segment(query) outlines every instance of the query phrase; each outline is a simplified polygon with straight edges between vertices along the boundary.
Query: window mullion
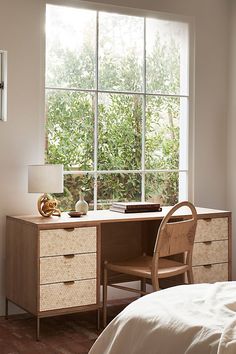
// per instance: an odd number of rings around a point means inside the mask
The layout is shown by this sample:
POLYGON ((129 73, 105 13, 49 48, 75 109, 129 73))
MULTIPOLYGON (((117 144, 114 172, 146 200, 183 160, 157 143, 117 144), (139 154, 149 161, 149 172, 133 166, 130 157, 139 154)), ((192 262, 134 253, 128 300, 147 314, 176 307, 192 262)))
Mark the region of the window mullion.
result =
POLYGON ((190 96, 183 94, 178 94, 158 93, 147 92, 139 91, 141 92, 127 91, 122 91, 118 90, 114 91, 115 90, 95 89, 75 88, 77 87, 70 88, 61 86, 45 86, 45 89, 48 90, 69 91, 76 92, 86 92, 93 93, 97 91, 99 92, 97 93, 119 94, 130 95, 136 95, 140 96, 145 94, 148 98, 148 96, 163 97, 183 98, 187 98, 190 96))
POLYGON ((5 51, 0 50, 0 121, 6 121, 7 119, 7 52, 5 51))
POLYGON ((143 98, 143 102, 142 121, 142 155, 141 160, 142 158, 141 164, 142 174, 141 172, 142 177, 141 182, 141 201, 145 201, 145 151, 145 144, 146 124, 146 17, 144 17, 144 45, 143 50, 144 48, 143 55, 143 93, 144 91, 143 98))
POLYGON ((3 88, 2 77, 3 76, 2 73, 2 56, 3 56, 1 52, 0 53, 0 121, 2 118, 2 92, 3 88))
POLYGON ((97 171, 98 165, 97 161, 98 141, 98 50, 99 30, 99 13, 97 10, 96 23, 96 55, 95 76, 95 101, 94 128, 94 210, 97 210, 97 171))

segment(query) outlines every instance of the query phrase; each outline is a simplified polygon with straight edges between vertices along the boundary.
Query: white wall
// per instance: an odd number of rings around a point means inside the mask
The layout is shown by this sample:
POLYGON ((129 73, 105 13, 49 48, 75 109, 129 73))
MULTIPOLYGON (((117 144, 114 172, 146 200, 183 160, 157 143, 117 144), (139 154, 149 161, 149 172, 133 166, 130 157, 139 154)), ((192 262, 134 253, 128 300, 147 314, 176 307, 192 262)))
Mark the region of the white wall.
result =
MULTIPOLYGON (((1 297, 0 309, 3 313, 4 289, 4 261, 5 214, 22 214, 36 212, 35 196, 27 194, 27 164, 43 162, 43 148, 44 144, 43 129, 44 125, 43 100, 43 0, 0 0, 0 48, 8 51, 9 62, 8 121, 0 124, 0 159, 1 163, 0 184, 0 292, 1 297)), ((226 208, 226 119, 227 67, 228 54, 227 50, 228 36, 228 0, 149 0, 104 0, 103 3, 140 8, 149 10, 169 12, 194 17, 196 28, 196 82, 195 91, 196 95, 195 140, 195 203, 200 206, 216 208, 226 208)))
POLYGON ((5 279, 4 275, 5 255, 5 215, 9 214, 14 215, 35 212, 35 195, 31 195, 27 193, 27 164, 38 163, 43 161, 43 126, 44 122, 43 103, 43 66, 42 57, 43 50, 42 45, 43 31, 41 14, 43 14, 42 7, 42 2, 38 0, 0 0, 0 48, 8 51, 8 118, 7 122, 0 122, 0 227, 0 293, 1 297, 0 308, 1 312, 3 311, 5 279))
MULTIPOLYGON (((227 202, 228 208, 232 211, 233 215, 233 230, 236 230, 236 222, 235 218, 236 210, 236 148, 236 2, 232 0, 230 2, 230 37, 229 66, 229 93, 228 108, 227 143, 227 156, 228 160, 227 179, 227 202)), ((233 236, 233 275, 236 279, 236 242, 233 236)))

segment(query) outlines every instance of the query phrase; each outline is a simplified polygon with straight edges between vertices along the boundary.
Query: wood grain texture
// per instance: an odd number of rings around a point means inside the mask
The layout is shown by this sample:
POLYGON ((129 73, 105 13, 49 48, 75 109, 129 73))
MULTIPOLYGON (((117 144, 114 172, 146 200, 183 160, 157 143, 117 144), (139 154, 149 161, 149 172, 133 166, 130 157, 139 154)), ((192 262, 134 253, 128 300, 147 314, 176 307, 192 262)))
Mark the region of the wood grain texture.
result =
POLYGON ((97 278, 97 253, 90 253, 88 254, 77 254, 72 257, 68 258, 64 256, 48 257, 44 257, 40 259, 40 284, 45 284, 49 283, 62 282, 72 280, 79 280, 93 278, 97 278))
POLYGON ((194 282, 210 282, 231 280, 231 242, 232 244, 231 235, 231 214, 227 217, 223 217, 202 219, 198 220, 195 242, 197 242, 194 246, 194 253, 193 263, 194 265, 201 264, 207 265, 207 267, 193 267, 194 277, 194 282), (221 241, 225 240, 225 243, 206 242, 209 241, 217 241, 215 240, 221 241), (215 263, 225 262, 227 263, 217 264, 215 263), (203 241, 206 243, 201 243, 203 241))
MULTIPOLYGON (((7 290, 7 295, 11 301, 28 311, 41 317, 97 309, 99 305, 100 282, 102 283, 101 268, 104 259, 115 261, 125 260, 140 255, 144 252, 151 256, 153 251, 157 231, 161 221, 170 208, 164 207, 162 213, 156 212, 126 215, 108 211, 89 212, 86 216, 79 218, 71 218, 65 213, 61 217, 43 218, 39 216, 7 217, 7 290), (40 311, 40 259, 39 255, 41 236, 44 232, 49 235, 52 230, 52 243, 51 247, 46 246, 41 252, 41 259, 45 257, 60 257, 66 254, 89 253, 97 253, 95 283, 96 302, 90 305, 79 305, 51 310, 40 311), (90 235, 95 233, 91 229, 97 230, 97 236, 91 238, 93 242, 89 243, 87 235, 77 251, 76 240, 77 236, 73 235, 73 231, 65 231, 64 228, 71 229, 79 229, 88 227, 90 235), (63 246, 55 245, 61 237, 63 246)), ((204 218, 211 220, 213 226, 213 232, 218 241, 222 238, 226 243, 224 247, 220 247, 214 251, 209 247, 205 255, 208 256, 207 262, 216 262, 216 258, 221 262, 229 262, 229 279, 231 279, 231 253, 232 249, 231 230, 231 212, 201 208, 197 208, 199 223, 205 225, 206 220, 200 220, 204 218), (225 239, 225 225, 228 230, 225 239)), ((189 218, 189 210, 185 210, 173 216, 174 220, 178 221, 189 218)), ((120 281, 132 280, 136 277, 119 277, 120 281)), ((214 266, 210 276, 215 279, 213 273, 218 271, 214 266)), ((50 281, 61 281, 53 275, 50 281)), ((209 233, 203 230, 203 235, 208 235, 209 233)), ((219 271, 224 281, 224 273, 219 271)), ((204 236, 204 241, 212 241, 208 239, 204 236)), ((195 245, 202 242, 196 241, 195 245)), ((198 258, 202 257, 201 251, 198 258)), ((164 286, 169 286, 168 281, 164 286)), ((205 244, 206 248, 211 244, 205 244)), ((66 279, 71 280, 70 276, 66 279)))
MULTIPOLYGON (((109 260, 116 261, 125 260, 139 256, 142 254, 142 231, 141 222, 130 222, 128 223, 107 223, 101 225, 101 269, 103 269, 104 261, 106 260, 111 261, 109 260)), ((130 278, 126 276, 119 276, 119 280, 130 280, 130 278)), ((117 276, 114 272, 111 272, 110 276, 117 276)), ((103 274, 101 274, 101 283, 103 283, 103 274)))
POLYGON ((164 257, 168 256, 182 253, 186 251, 191 251, 194 243, 195 232, 196 226, 191 220, 183 220, 185 221, 176 222, 169 224, 167 224, 163 230, 159 235, 157 242, 157 251, 160 257, 164 257))
MULTIPOLYGON (((153 291, 160 290, 159 278, 168 278, 187 273, 188 283, 193 283, 192 264, 192 252, 197 224, 197 213, 193 204, 189 202, 185 201, 177 204, 172 208, 170 210, 163 219, 159 227, 153 252, 153 256, 148 256, 144 254, 135 258, 129 255, 127 259, 119 262, 110 261, 106 260, 104 263, 103 292, 103 326, 105 327, 107 323, 107 291, 108 285, 116 288, 134 292, 143 295, 148 293, 145 284, 147 279, 151 279, 151 283, 153 291), (116 272, 119 274, 125 274, 139 277, 142 285, 140 289, 132 288, 109 282, 108 277, 108 271, 116 272), (177 221, 173 222, 172 216, 176 211, 187 207, 190 211, 190 216, 185 220, 177 221), (162 257, 168 257, 178 254, 183 254, 183 262, 178 262, 162 257)), ((143 245, 142 239, 140 244, 143 245)), ((145 228, 141 228, 143 232, 145 228)))
MULTIPOLYGON (((26 314, 12 316, 6 321, 4 317, 0 317, 0 329, 1 337, 0 348, 1 354, 76 354, 87 354, 89 351, 93 343, 101 332, 101 330, 97 330, 96 317, 97 319, 96 311, 91 311, 87 312, 75 313, 74 314, 43 318, 41 322, 41 336, 40 341, 35 341, 35 318, 26 314)), ((113 302, 109 309, 109 321, 113 319, 129 302, 124 300, 119 302, 113 302)))
POLYGON ((91 279, 89 280, 75 281, 74 283, 70 284, 61 283, 44 285, 40 285, 40 311, 44 311, 64 308, 94 304, 97 302, 96 279, 91 279))
MULTIPOLYGON (((71 226, 73 223, 73 227, 88 226, 96 224, 103 224, 108 223, 136 221, 153 220, 162 220, 171 208, 172 207, 163 207, 161 212, 155 212, 135 213, 125 214, 114 212, 108 210, 90 211, 89 210, 88 214, 79 218, 72 218, 66 213, 62 213, 62 217, 55 217, 45 218, 38 216, 20 216, 8 217, 11 218, 16 218, 19 222, 24 223, 33 223, 38 226, 41 230, 46 229, 66 228, 71 226)), ((228 211, 219 210, 203 208, 196 207, 199 220, 200 219, 205 218, 210 218, 227 217, 232 214, 228 211)), ((190 216, 189 208, 182 208, 173 215, 173 218, 186 218, 190 216)))
POLYGON ((192 263, 194 266, 197 265, 201 265, 219 263, 228 262, 228 242, 229 241, 226 240, 222 241, 214 241, 207 243, 196 243, 194 244, 193 253, 193 259, 192 263))
POLYGON ((228 279, 231 280, 232 280, 232 218, 231 213, 228 217, 228 279))
POLYGON ((96 227, 82 227, 80 228, 74 228, 60 229, 46 230, 40 231, 40 257, 47 256, 62 255, 79 253, 96 252, 97 245, 96 242, 96 227))
POLYGON ((133 257, 141 254, 142 250, 142 237, 141 222, 130 222, 128 223, 111 223, 102 225, 101 230, 102 242, 101 246, 102 256, 102 260, 110 260, 110 259, 118 261, 118 260, 133 257))
POLYGON ((199 266, 193 267, 194 283, 212 283, 222 281, 228 281, 228 263, 223 263, 219 264, 212 264, 208 266, 199 266))
POLYGON ((37 254, 37 242, 38 232, 36 227, 31 224, 23 225, 12 219, 8 219, 7 222, 6 249, 6 297, 13 302, 21 305, 22 308, 34 314, 37 314, 37 275, 38 271, 37 254))
POLYGON ((197 225, 196 235, 195 238, 195 242, 211 241, 228 239, 228 218, 210 218, 206 219, 202 219, 198 220, 197 225))

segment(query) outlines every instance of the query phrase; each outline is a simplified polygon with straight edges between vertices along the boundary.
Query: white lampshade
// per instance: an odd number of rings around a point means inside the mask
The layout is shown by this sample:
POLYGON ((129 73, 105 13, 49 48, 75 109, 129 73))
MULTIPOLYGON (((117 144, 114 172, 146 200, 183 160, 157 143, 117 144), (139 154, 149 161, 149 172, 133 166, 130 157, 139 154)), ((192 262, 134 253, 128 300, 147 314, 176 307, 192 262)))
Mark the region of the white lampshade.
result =
POLYGON ((34 165, 28 166, 28 192, 33 193, 63 193, 63 165, 53 165, 47 164, 45 165, 34 165))

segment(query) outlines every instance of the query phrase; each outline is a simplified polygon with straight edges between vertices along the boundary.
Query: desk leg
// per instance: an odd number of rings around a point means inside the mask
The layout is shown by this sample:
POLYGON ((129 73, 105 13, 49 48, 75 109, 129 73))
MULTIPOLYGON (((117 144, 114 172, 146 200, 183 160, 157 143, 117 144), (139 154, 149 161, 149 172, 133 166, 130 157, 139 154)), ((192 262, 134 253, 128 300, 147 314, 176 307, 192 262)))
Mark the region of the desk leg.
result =
POLYGON ((7 321, 8 317, 8 300, 6 297, 5 302, 5 318, 7 321))
POLYGON ((108 274, 106 267, 104 270, 103 288, 103 327, 105 328, 107 324, 107 287, 108 277, 107 272, 108 274))
POLYGON ((39 341, 40 335, 40 319, 41 318, 37 317, 36 322, 36 340, 39 341))

